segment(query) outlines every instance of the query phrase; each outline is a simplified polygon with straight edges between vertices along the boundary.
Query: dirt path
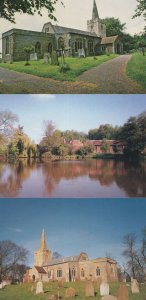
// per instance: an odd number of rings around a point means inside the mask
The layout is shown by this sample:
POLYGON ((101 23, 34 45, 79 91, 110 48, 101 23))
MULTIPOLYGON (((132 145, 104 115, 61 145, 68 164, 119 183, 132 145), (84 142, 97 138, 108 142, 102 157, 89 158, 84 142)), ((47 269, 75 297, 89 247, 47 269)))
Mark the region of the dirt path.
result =
POLYGON ((142 93, 146 92, 139 85, 128 78, 125 71, 126 71, 126 67, 128 62, 131 58, 131 55, 123 55, 104 63, 97 67, 95 67, 85 72, 78 77, 78 81, 88 82, 96 84, 98 88, 98 93, 109 93, 109 94, 113 93, 115 94, 142 93))
POLYGON ((126 76, 125 71, 127 63, 131 57, 131 55, 123 55, 104 63, 85 72, 77 78, 77 82, 71 82, 55 80, 47 78, 43 78, 32 75, 8 70, 4 68, 0 68, 0 92, 5 94, 10 93, 14 94, 15 93, 26 94, 30 93, 35 94, 113 94, 126 94, 130 93, 134 94, 139 93, 146 93, 137 83, 135 83, 126 76))

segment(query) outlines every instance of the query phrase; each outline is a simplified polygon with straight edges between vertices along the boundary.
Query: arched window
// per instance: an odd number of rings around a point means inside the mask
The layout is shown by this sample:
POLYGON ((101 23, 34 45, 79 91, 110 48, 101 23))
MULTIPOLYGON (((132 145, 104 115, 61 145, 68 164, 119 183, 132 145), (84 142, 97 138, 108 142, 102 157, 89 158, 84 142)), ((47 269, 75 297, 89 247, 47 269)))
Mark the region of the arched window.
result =
POLYGON ((35 275, 32 275, 32 280, 35 281, 35 275))
POLYGON ((41 53, 41 43, 39 42, 38 41, 35 45, 35 51, 38 55, 38 57, 41 53))
POLYGON ((59 50, 64 49, 64 40, 61 36, 58 40, 58 48, 59 50))
POLYGON ((52 44, 53 43, 49 43, 48 46, 48 51, 51 55, 52 52, 52 47, 53 49, 52 44))
POLYGON ((85 277, 85 273, 83 267, 81 270, 81 277, 85 277))
POLYGON ((9 54, 9 37, 6 37, 6 54, 9 54))
POLYGON ((96 276, 100 276, 100 270, 98 266, 96 269, 96 276))
POLYGON ((88 49, 89 53, 93 53, 94 51, 93 42, 94 41, 90 39, 88 42, 88 49))
POLYGON ((81 39, 77 39, 75 42, 75 52, 78 52, 78 50, 83 48, 83 44, 81 39))
POLYGON ((62 269, 58 269, 57 271, 57 275, 58 279, 60 277, 62 277, 62 269))
POLYGON ((76 275, 76 271, 74 265, 71 272, 73 279, 76 275))
POLYGON ((72 47, 72 40, 70 38, 69 43, 69 47, 72 47))
POLYGON ((48 278, 52 277, 51 276, 51 270, 48 270, 48 278))

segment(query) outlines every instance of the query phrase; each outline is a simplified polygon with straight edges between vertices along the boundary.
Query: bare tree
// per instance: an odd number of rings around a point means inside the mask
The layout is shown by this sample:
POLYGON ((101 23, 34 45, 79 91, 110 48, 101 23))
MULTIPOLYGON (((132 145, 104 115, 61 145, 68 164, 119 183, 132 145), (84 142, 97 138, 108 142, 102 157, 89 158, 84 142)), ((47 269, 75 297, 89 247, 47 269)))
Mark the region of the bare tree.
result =
POLYGON ((146 245, 145 234, 141 245, 142 246, 138 247, 136 245, 136 235, 132 233, 133 234, 127 234, 124 238, 123 242, 125 249, 123 252, 123 256, 125 256, 126 260, 127 260, 125 265, 124 266, 124 272, 131 277, 136 278, 140 281, 144 279, 145 275, 145 267, 146 261, 145 257, 146 251, 146 245))
POLYGON ((26 259, 27 259, 28 251, 24 248, 20 246, 19 246, 12 242, 8 240, 3 240, 5 241, 0 241, 0 281, 2 281, 2 279, 8 276, 12 277, 13 278, 16 270, 16 266, 17 268, 19 264, 25 263, 26 259))
POLYGON ((134 234, 126 234, 128 235, 124 236, 123 243, 125 247, 125 250, 123 252, 123 257, 124 255, 127 259, 127 266, 130 271, 131 275, 135 278, 136 273, 135 266, 135 258, 136 252, 135 247, 136 239, 136 235, 134 234))
POLYGON ((6 137, 8 137, 12 134, 14 127, 14 123, 17 122, 18 122, 18 118, 16 114, 14 114, 10 111, 0 111, 0 135, 2 135, 6 137))
POLYGON ((56 127, 53 121, 51 120, 44 120, 43 123, 44 131, 44 135, 45 137, 49 137, 52 136, 56 128, 56 127))

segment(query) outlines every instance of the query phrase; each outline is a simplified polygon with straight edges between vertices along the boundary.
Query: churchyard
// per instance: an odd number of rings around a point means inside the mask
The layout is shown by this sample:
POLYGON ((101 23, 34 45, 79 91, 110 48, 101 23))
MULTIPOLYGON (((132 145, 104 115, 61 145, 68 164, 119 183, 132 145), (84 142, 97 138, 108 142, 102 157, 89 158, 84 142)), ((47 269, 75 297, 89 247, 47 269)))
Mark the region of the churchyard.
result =
POLYGON ((80 74, 87 70, 97 66, 118 56, 117 54, 113 54, 109 55, 105 55, 97 56, 94 60, 94 57, 78 58, 65 57, 65 64, 69 65, 70 69, 66 72, 60 72, 60 69, 62 65, 62 59, 60 56, 59 61, 59 66, 44 63, 43 59, 36 61, 30 61, 30 65, 26 66, 24 61, 19 62, 7 63, 1 63, 0 66, 1 67, 5 68, 19 72, 35 75, 40 77, 56 79, 56 80, 67 81, 75 81, 80 74))
POLYGON ((134 81, 135 81, 140 84, 143 88, 146 88, 146 55, 143 56, 143 55, 139 53, 135 53, 134 55, 133 53, 132 59, 128 62, 127 69, 127 73, 128 77, 129 77, 134 81))
MULTIPOLYGON (((58 287, 57 283, 53 282, 51 283, 44 283, 43 285, 44 293, 36 295, 36 283, 23 284, 21 285, 19 284, 6 286, 5 288, 0 290, 0 299, 3 300, 13 300, 11 299, 20 300, 49 300, 52 296, 52 300, 55 300, 55 298, 53 299, 52 295, 58 295, 58 287)), ((100 295, 100 290, 99 285, 98 283, 94 283, 94 288, 95 296, 93 297, 86 296, 87 288, 86 283, 82 282, 78 282, 78 283, 73 282, 71 283, 64 283, 62 287, 59 288, 59 291, 60 299, 71 299, 69 300, 77 299, 75 300, 95 299, 99 300, 103 298, 100 295), (70 287, 74 288, 76 292, 76 296, 75 297, 71 297, 65 298, 66 292, 69 287, 70 287)), ((146 285, 142 284, 140 287, 140 293, 136 293, 132 294, 130 286, 130 284, 126 284, 128 285, 126 289, 128 289, 128 298, 126 299, 125 288, 124 290, 122 286, 119 291, 120 283, 118 282, 114 282, 116 283, 110 283, 109 291, 110 295, 111 295, 117 298, 114 299, 124 300, 145 300, 146 298, 146 285)), ((91 288, 90 291, 92 290, 91 288)))

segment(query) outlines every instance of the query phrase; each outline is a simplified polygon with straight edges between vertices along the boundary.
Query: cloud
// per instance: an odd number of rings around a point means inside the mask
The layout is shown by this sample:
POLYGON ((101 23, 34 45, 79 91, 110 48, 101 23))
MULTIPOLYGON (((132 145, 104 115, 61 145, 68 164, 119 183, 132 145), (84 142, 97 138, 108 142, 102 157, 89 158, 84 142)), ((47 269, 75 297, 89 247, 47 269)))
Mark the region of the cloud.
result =
POLYGON ((52 94, 51 95, 49 94, 34 94, 29 96, 35 101, 38 102, 47 102, 51 100, 56 99, 56 95, 52 94))
POLYGON ((22 229, 18 228, 7 227, 9 228, 7 229, 17 233, 22 233, 24 231, 22 229))

